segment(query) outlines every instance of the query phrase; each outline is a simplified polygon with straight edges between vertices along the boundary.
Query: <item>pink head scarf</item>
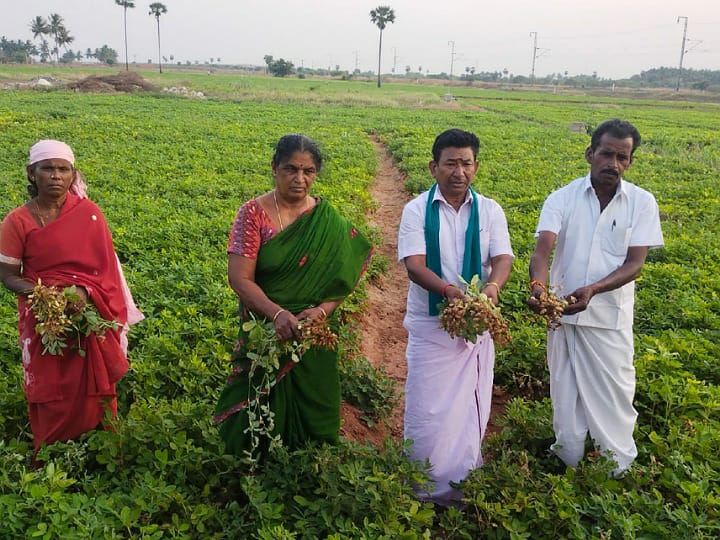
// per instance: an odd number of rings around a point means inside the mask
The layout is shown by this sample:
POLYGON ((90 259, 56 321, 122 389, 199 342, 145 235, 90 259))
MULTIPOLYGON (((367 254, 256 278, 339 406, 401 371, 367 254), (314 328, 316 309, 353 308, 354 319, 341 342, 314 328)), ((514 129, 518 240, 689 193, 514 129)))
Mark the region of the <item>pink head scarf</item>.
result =
MULTIPOLYGON (((30 149, 29 156, 29 166, 41 161, 49 159, 64 159, 74 166, 75 162, 74 154, 70 146, 63 142, 56 140, 47 139, 36 142, 30 149)), ((70 187, 70 192, 82 198, 87 198, 87 186, 84 182, 81 173, 77 169, 75 179, 70 187)))
POLYGON ((30 148, 29 157, 29 164, 32 165, 40 161, 48 159, 63 159, 74 165, 75 159, 72 149, 65 143, 60 141, 47 139, 49 140, 41 140, 36 143, 30 148))

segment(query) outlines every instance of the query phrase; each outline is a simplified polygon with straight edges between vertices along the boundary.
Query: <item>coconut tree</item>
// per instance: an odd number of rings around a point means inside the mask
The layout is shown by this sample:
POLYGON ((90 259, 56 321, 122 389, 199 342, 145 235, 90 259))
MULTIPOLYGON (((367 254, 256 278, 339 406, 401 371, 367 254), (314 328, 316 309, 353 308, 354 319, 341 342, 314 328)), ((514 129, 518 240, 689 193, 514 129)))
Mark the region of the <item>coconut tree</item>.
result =
POLYGON ((162 72, 161 42, 160 37, 160 15, 167 13, 167 9, 165 5, 159 2, 154 2, 149 5, 150 10, 148 14, 155 17, 157 22, 158 51, 159 70, 161 74, 162 72))
POLYGON ((69 32, 65 26, 61 26, 57 34, 57 47, 63 47, 68 52, 68 46, 75 40, 74 36, 71 36, 69 32))
POLYGON ((30 23, 31 32, 33 33, 33 38, 36 39, 42 36, 50 34, 50 29, 49 25, 47 21, 44 17, 40 16, 36 16, 30 23))
POLYGON ((40 58, 42 63, 45 63, 51 57, 51 53, 49 44, 46 39, 42 39, 39 50, 40 58))
MULTIPOLYGON (((41 38, 40 43, 41 49, 43 42, 47 43, 43 37, 50 33, 50 29, 49 25, 47 21, 44 17, 40 16, 36 16, 30 23, 30 28, 34 39, 41 38)), ((44 61, 42 54, 41 55, 41 61, 44 61)))
POLYGON ((377 26, 380 31, 378 61, 378 74, 377 85, 379 89, 381 86, 381 63, 382 41, 382 34, 388 23, 394 23, 395 19, 395 14, 393 9, 388 6, 378 6, 378 7, 370 11, 371 22, 377 26))
POLYGON ((55 53, 56 58, 55 63, 57 64, 59 60, 59 49, 61 45, 60 41, 62 33, 67 31, 64 26, 64 21, 62 17, 58 14, 51 14, 49 17, 48 24, 50 32, 53 36, 54 46, 53 52, 55 53))
POLYGON ((125 57, 126 71, 129 71, 128 57, 127 32, 127 8, 134 8, 135 4, 133 0, 115 0, 116 5, 123 7, 124 11, 124 37, 125 53, 125 57))

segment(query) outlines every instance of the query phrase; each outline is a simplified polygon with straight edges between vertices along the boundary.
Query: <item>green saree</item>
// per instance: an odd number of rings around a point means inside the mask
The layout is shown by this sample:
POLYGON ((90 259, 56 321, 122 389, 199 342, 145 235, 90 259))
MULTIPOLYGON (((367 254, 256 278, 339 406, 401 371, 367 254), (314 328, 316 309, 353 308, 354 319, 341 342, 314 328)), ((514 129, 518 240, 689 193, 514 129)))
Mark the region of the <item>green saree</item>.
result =
MULTIPOLYGON (((255 277, 256 282, 269 298, 294 314, 325 301, 340 300, 352 291, 365 269, 372 251, 370 243, 345 219, 338 214, 324 199, 316 207, 261 246, 257 259, 255 277)), ((283 359, 268 397, 271 410, 274 414, 273 435, 280 435, 285 446, 292 449, 301 446, 307 440, 337 442, 340 422, 340 390, 336 350, 311 347, 297 364, 288 357, 283 359)), ((248 372, 250 365, 246 344, 248 336, 241 326, 251 317, 241 302, 239 336, 234 357, 234 369, 219 398, 214 419, 230 453, 243 456, 250 448, 249 420, 246 410, 251 387, 248 372)))

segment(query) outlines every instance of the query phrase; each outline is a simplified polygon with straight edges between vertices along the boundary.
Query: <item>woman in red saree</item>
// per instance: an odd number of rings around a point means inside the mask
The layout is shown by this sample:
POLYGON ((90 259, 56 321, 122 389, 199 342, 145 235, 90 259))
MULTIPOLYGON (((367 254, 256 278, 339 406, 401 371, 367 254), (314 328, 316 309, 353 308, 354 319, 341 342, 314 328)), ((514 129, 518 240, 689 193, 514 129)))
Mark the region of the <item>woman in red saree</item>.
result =
MULTIPOLYGON (((263 454, 268 447, 263 440, 256 449, 250 439, 248 406, 258 397, 251 389, 255 381, 250 380, 251 351, 248 333, 242 325, 253 317, 273 322, 278 340, 299 339, 301 321, 324 317, 333 318, 333 311, 354 288, 366 267, 372 252, 371 244, 324 199, 317 199, 308 193, 322 163, 322 157, 314 141, 302 135, 292 134, 280 138, 272 162, 275 189, 244 204, 240 209, 230 234, 228 275, 231 286, 239 297, 241 326, 234 357, 234 369, 220 397, 214 414, 228 451, 237 455, 255 458, 254 449, 263 454)), ((337 442, 340 423, 340 389, 336 350, 312 346, 296 364, 289 356, 282 358, 267 397, 273 417, 272 437, 279 435, 286 448, 295 449, 308 440, 337 442)))
POLYGON ((0 278, 5 287, 17 294, 19 321, 19 342, 22 354, 24 385, 36 453, 42 444, 70 440, 101 425, 107 411, 113 416, 117 413, 116 384, 128 370, 126 332, 129 325, 142 319, 127 288, 104 216, 96 204, 85 196, 85 185, 79 172, 74 167, 74 156, 69 146, 59 141, 41 140, 31 148, 27 171, 31 200, 10 212, 2 222, 0 230, 0 278), (35 330, 36 320, 27 300, 39 279, 45 286, 76 287, 79 300, 68 306, 67 311, 80 311, 86 302, 92 302, 103 319, 117 321, 119 330, 109 330, 99 337, 93 333, 83 338, 79 348, 69 345, 58 355, 44 353, 41 337, 35 330))

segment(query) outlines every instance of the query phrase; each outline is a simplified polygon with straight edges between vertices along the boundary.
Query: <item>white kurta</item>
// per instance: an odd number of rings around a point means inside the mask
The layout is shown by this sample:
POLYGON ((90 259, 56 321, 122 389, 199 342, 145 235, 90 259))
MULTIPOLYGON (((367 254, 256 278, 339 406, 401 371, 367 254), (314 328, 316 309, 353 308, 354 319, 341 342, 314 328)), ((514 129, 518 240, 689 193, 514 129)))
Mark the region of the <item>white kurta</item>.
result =
MULTIPOLYGON (((561 328, 548 332, 548 359, 556 441, 551 448, 567 465, 574 466, 584 457, 584 445, 588 432, 599 449, 610 454, 617 463, 616 474, 626 469, 637 455, 633 434, 637 413, 632 404, 635 388, 634 351, 632 333, 634 298, 634 281, 622 287, 594 296, 586 310, 578 314, 563 317, 561 328)), ((605 277, 623 264, 629 247, 638 246, 656 247, 663 244, 657 203, 650 193, 623 180, 614 197, 602 212, 588 175, 574 181, 550 195, 543 206, 536 232, 549 231, 557 234, 557 243, 550 273, 550 284, 566 294, 605 277)))
MULTIPOLYGON (((419 461, 430 460, 433 489, 431 493, 421 490, 420 495, 441 504, 448 504, 462 495, 448 483, 462 481, 470 470, 482 465, 481 444, 489 418, 492 394, 494 358, 494 344, 486 331, 475 345, 458 338, 453 340, 439 325, 437 316, 429 316, 428 291, 411 281, 408 294, 407 309, 404 325, 409 334, 406 355, 408 370, 405 391, 405 439, 413 441, 409 457, 419 461)), ((459 276, 462 270, 465 236, 470 213, 470 199, 456 212, 444 199, 438 188, 434 198, 440 201, 440 236, 442 279, 460 285, 459 276)), ((478 194, 482 273, 485 280, 491 271, 490 258, 502 254, 512 255, 506 219, 501 207, 494 201, 478 194)), ((428 191, 406 204, 403 212, 398 239, 399 260, 414 255, 426 255, 424 224, 428 191)))

